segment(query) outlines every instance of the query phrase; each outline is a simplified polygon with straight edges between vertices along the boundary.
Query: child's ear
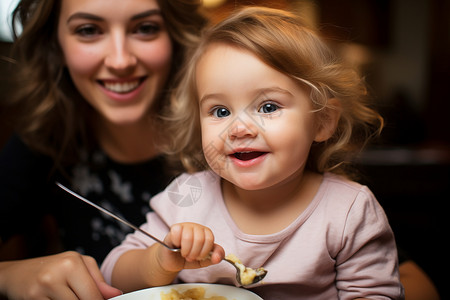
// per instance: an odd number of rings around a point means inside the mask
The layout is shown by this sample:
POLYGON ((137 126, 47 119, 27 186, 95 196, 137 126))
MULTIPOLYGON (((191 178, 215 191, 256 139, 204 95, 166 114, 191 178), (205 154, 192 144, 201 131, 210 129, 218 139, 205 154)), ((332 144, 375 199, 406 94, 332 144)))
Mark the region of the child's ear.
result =
POLYGON ((339 100, 335 98, 328 99, 328 103, 327 107, 325 107, 323 111, 319 112, 320 115, 318 119, 319 121, 318 128, 315 137, 314 142, 323 142, 329 139, 334 133, 338 125, 341 113, 341 105, 339 100))

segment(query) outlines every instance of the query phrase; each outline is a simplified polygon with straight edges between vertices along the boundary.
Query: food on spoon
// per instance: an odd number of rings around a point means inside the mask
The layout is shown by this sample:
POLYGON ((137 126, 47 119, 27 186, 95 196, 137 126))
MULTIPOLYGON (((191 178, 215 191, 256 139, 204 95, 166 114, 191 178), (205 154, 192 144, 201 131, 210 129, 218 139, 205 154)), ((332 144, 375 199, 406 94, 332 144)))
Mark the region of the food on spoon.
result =
POLYGON ((240 272, 240 274, 241 284, 245 286, 245 285, 249 285, 253 283, 255 277, 263 274, 267 271, 265 269, 261 267, 255 270, 255 269, 250 268, 243 265, 239 258, 238 258, 233 254, 227 254, 225 258, 230 261, 232 261, 235 265, 235 266, 239 268, 240 272))
POLYGON ((222 296, 214 296, 207 298, 205 298, 205 289, 201 287, 196 287, 198 288, 192 288, 185 291, 181 293, 174 289, 171 289, 170 293, 167 294, 163 292, 161 292, 161 300, 226 300, 228 299, 222 296))

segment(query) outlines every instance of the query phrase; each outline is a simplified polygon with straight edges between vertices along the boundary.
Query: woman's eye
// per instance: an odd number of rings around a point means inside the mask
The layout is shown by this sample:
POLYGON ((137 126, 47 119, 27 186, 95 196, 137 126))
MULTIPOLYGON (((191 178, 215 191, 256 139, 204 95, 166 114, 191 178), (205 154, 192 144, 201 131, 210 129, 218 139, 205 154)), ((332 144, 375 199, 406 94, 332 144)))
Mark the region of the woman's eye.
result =
POLYGON ((100 29, 97 26, 88 24, 89 25, 83 25, 77 28, 75 31, 76 34, 86 38, 93 37, 101 33, 100 29))
POLYGON ((148 23, 148 22, 146 23, 142 23, 136 28, 135 33, 146 36, 151 35, 153 35, 159 32, 160 31, 160 27, 158 24, 152 23, 148 23))
POLYGON ((259 108, 258 112, 267 114, 272 113, 279 109, 279 106, 273 103, 265 103, 259 108))
POLYGON ((215 117, 219 118, 223 118, 229 116, 230 114, 229 110, 223 107, 216 107, 218 108, 214 108, 211 112, 211 114, 215 117))

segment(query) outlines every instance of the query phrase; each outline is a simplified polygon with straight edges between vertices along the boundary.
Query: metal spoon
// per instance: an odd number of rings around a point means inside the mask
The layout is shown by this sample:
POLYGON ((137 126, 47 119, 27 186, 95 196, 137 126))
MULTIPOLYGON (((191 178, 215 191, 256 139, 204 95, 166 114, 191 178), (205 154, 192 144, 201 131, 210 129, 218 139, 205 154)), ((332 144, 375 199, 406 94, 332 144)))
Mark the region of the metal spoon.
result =
MULTIPOLYGON (((90 205, 111 217, 135 230, 140 232, 147 236, 168 249, 173 252, 179 252, 182 250, 178 248, 173 248, 169 246, 159 239, 147 232, 138 227, 126 220, 118 216, 106 209, 94 203, 80 195, 71 190, 60 183, 56 181, 56 185, 68 193, 90 205)), ((262 268, 259 268, 255 270, 248 268, 241 264, 227 258, 224 258, 223 260, 233 265, 237 269, 236 278, 237 282, 242 286, 253 284, 258 282, 262 280, 266 275, 267 271, 262 268), (248 271, 255 271, 255 276, 251 282, 242 282, 242 279, 248 271)))
POLYGON ((249 268, 244 265, 239 261, 237 262, 228 258, 229 257, 225 257, 223 260, 233 265, 236 269, 236 279, 238 283, 242 286, 246 286, 249 285, 254 284, 262 280, 267 274, 267 270, 261 267, 256 269, 249 268))
POLYGON ((71 190, 60 183, 56 181, 56 185, 58 186, 65 191, 69 193, 77 198, 94 207, 104 213, 110 216, 120 222, 130 227, 136 231, 138 231, 144 234, 173 252, 179 252, 182 250, 178 248, 173 248, 169 246, 162 241, 157 238, 149 233, 134 225, 128 221, 118 216, 106 209, 94 203, 80 195, 71 190))

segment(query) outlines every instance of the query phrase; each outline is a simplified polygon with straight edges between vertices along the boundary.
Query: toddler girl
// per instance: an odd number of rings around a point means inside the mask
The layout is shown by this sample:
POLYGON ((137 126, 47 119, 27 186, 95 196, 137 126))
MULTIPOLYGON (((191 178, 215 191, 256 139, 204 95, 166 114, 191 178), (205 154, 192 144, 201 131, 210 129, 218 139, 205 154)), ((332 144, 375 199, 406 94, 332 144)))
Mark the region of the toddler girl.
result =
POLYGON ((367 105, 365 85, 355 72, 345 67, 315 32, 307 28, 296 15, 280 10, 253 7, 243 9, 207 31, 193 55, 172 103, 171 128, 173 132, 173 147, 189 172, 179 177, 150 202, 154 212, 148 214, 143 228, 156 236, 165 237, 165 242, 181 249, 181 253, 173 253, 138 232, 127 237, 123 244, 112 251, 102 267, 105 277, 118 287, 127 290, 169 284, 175 281, 235 284, 235 269, 221 262, 226 252, 235 254, 246 265, 254 268, 262 266, 269 271, 263 282, 247 287, 265 299, 351 299, 360 298, 397 299, 402 297, 402 288, 399 279, 394 237, 384 212, 369 189, 345 177, 344 162, 367 141, 372 133, 381 130, 382 118, 367 105))

